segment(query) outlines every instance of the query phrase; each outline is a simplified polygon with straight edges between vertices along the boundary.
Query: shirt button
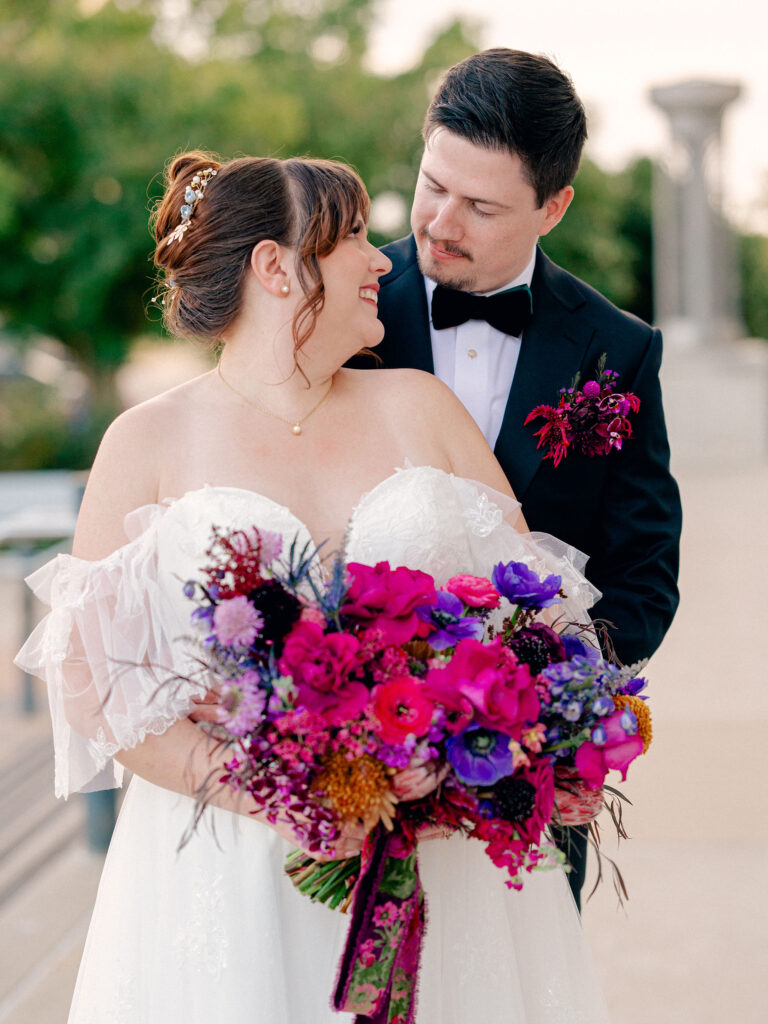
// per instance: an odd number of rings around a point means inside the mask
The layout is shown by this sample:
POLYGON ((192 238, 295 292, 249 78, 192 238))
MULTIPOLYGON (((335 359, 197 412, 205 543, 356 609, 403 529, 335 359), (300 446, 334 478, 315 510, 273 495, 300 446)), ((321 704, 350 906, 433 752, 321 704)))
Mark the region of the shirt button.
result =
POLYGON ((467 351, 467 355, 472 359, 476 358, 478 352, 474 349, 470 349, 467 351))

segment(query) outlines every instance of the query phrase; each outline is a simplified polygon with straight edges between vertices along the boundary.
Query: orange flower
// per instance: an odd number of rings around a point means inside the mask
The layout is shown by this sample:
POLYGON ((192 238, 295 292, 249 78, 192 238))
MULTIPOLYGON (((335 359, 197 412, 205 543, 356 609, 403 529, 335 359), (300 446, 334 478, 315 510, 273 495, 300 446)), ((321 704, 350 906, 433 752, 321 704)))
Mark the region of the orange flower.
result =
POLYGON ((367 753, 357 757, 351 757, 348 751, 342 749, 327 756, 323 769, 313 788, 321 790, 326 802, 342 821, 362 823, 367 831, 371 831, 380 821, 391 831, 397 800, 390 787, 390 772, 388 767, 367 753))
POLYGON ((635 695, 617 695, 613 697, 615 709, 623 709, 627 708, 635 714, 638 724, 638 732, 643 741, 643 753, 646 752, 652 740, 652 731, 651 714, 646 701, 635 695))

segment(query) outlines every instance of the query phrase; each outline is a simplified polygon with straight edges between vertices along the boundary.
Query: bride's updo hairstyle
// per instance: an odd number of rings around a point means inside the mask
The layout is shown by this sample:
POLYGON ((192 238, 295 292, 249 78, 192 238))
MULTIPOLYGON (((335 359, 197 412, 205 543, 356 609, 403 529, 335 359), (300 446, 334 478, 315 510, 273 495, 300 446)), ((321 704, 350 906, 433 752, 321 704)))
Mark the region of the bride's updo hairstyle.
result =
POLYGON ((364 186, 355 172, 344 164, 323 160, 243 157, 223 163, 211 154, 194 150, 176 157, 165 170, 166 191, 152 217, 157 244, 153 260, 165 275, 161 283, 165 326, 176 336, 208 340, 215 345, 240 312, 244 284, 254 246, 266 238, 296 250, 296 270, 305 295, 293 318, 293 339, 296 353, 312 332, 324 302, 324 289, 318 259, 331 253, 360 217, 367 221, 370 202, 364 186), (182 206, 192 207, 192 213, 182 223, 182 206), (190 203, 194 192, 203 195, 190 203))

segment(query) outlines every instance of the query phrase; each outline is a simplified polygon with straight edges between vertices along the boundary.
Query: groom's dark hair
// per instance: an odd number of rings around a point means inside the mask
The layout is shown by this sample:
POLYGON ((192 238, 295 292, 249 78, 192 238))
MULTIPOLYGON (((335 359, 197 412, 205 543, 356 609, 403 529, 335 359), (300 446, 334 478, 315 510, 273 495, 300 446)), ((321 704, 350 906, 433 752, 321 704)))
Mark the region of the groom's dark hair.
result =
POLYGON ((471 56, 447 70, 427 111, 422 133, 425 143, 440 128, 445 128, 477 145, 494 150, 506 150, 520 157, 529 182, 534 189, 539 207, 575 178, 587 133, 585 111, 570 78, 545 56, 505 48, 493 48, 471 56))

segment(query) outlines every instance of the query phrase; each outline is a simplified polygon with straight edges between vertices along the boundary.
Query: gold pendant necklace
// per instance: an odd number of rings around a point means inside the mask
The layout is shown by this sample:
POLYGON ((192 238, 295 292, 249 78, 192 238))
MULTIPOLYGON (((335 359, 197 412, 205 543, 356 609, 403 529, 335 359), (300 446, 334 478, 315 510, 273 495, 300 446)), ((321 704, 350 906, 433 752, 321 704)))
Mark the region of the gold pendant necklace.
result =
POLYGON ((288 419, 260 405, 243 394, 228 382, 223 376, 219 362, 217 365, 217 372, 221 381, 227 388, 244 401, 261 412, 288 424, 291 428, 293 434, 297 436, 302 434, 302 424, 323 404, 330 394, 333 384, 333 377, 326 393, 303 417, 295 420, 288 419))

